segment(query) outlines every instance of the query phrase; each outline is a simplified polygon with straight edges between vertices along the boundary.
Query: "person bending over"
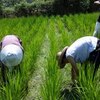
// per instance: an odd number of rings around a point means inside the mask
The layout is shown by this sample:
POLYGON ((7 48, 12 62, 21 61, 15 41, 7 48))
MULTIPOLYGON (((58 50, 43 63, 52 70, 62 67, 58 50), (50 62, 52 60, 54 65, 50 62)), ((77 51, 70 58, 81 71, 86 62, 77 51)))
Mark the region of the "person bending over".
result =
POLYGON ((77 63, 81 63, 81 64, 85 62, 86 60, 90 60, 90 62, 95 63, 95 66, 93 76, 93 78, 99 66, 100 60, 100 51, 99 53, 100 45, 100 41, 97 37, 91 36, 84 36, 86 37, 82 37, 76 40, 72 45, 64 47, 62 51, 61 49, 61 51, 57 53, 57 56, 58 64, 60 68, 64 68, 67 63, 70 63, 72 67, 71 72, 72 81, 78 80, 77 79, 77 75, 78 77, 79 71, 77 65, 77 63))
POLYGON ((7 67, 10 71, 15 67, 13 66, 17 66, 20 65, 21 61, 22 61, 24 52, 22 51, 24 51, 22 45, 22 41, 15 35, 6 35, 2 40, 0 44, 0 50, 1 48, 0 54, 1 68, 2 72, 1 70, 2 73, 3 81, 6 82, 6 69, 7 67))

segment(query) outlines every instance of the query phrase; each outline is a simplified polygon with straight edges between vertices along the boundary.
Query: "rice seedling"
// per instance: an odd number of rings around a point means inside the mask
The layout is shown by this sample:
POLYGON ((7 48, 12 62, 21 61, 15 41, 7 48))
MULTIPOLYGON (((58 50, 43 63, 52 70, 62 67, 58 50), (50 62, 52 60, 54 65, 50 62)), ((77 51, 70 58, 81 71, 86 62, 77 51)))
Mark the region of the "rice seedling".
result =
POLYGON ((55 30, 54 17, 50 17, 52 18, 48 21, 50 22, 49 25, 49 29, 48 33, 49 31, 48 35, 50 40, 50 48, 49 57, 47 59, 47 63, 48 63, 45 69, 43 70, 45 70, 44 83, 42 87, 41 93, 42 97, 43 100, 60 100, 60 95, 59 97, 60 93, 59 95, 60 91, 61 77, 61 76, 58 68, 56 60, 56 56, 57 48, 58 48, 57 41, 55 33, 55 30))
MULTIPOLYGON (((69 24, 71 19, 73 22, 73 24, 74 26, 70 28, 68 28, 68 30, 72 30, 72 34, 71 34, 67 31, 68 32, 67 35, 64 31, 60 31, 61 36, 62 34, 62 39, 64 40, 62 44, 63 45, 65 46, 72 43, 73 41, 82 36, 87 35, 92 35, 94 27, 93 29, 92 22, 93 24, 95 22, 91 21, 92 17, 92 16, 87 14, 87 16, 82 14, 81 15, 71 16, 71 18, 69 17, 68 21, 67 19, 68 16, 64 16, 64 19, 62 21, 65 22, 67 21, 67 23, 65 24, 69 24), (92 25, 91 26, 85 26, 86 22, 84 22, 85 17, 90 21, 89 23, 90 25, 90 22, 92 25), (78 26, 78 24, 80 28, 79 30, 77 26, 78 26), (82 27, 83 25, 84 27, 82 27), (66 21, 63 21, 64 20, 66 21), (92 31, 91 29, 92 28, 92 31), (75 29, 77 30, 74 30, 75 29)), ((84 94, 85 93, 86 97, 87 95, 86 99, 85 96, 83 95, 84 96, 82 96, 82 93, 79 92, 76 86, 75 87, 71 87, 71 91, 65 88, 65 98, 64 100, 68 99, 69 100, 74 100, 72 99, 77 100, 75 99, 79 100, 77 99, 82 100, 88 100, 93 99, 91 100, 95 100, 95 98, 98 100, 97 97, 98 99, 98 94, 97 96, 95 92, 96 91, 98 90, 96 89, 94 90, 92 94, 91 91, 91 90, 94 86, 91 84, 94 84, 91 80, 89 84, 87 87, 87 89, 88 90, 83 91, 83 94, 84 94), (86 92, 85 91, 89 90, 87 91, 90 92, 91 96, 90 94, 91 97, 89 97, 89 95, 87 96, 88 93, 86 92), (93 98, 92 98, 95 93, 96 96, 93 98), (89 86, 90 89, 88 89, 88 87, 89 86), (91 89, 91 86, 93 87, 91 89), (82 97, 84 97, 83 99, 82 97), (87 98, 89 98, 91 99, 89 99, 87 98)), ((61 27, 68 26, 70 25, 65 25, 63 26, 63 23, 59 22, 57 22, 61 24, 58 24, 59 30, 61 29, 63 30, 65 29, 61 27)), ((83 84, 88 84, 86 83, 89 81, 85 81, 85 83, 83 81, 83 84)), ((89 76, 88 75, 89 79, 87 80, 90 80, 90 76, 92 76, 88 74, 89 76)), ((81 87, 78 87, 80 91, 81 91, 81 87)), ((60 16, 59 18, 60 22, 61 20, 60 16)), ((84 78, 84 76, 80 77, 83 78, 84 78)), ((97 94, 100 92, 98 91, 97 93, 97 94)), ((70 23, 71 27, 72 25, 70 23)), ((66 72, 68 70, 67 68, 66 72)), ((68 67, 67 65, 66 67, 68 67)), ((87 70, 89 70, 88 68, 87 70)))
POLYGON ((93 78, 93 73, 94 65, 88 64, 84 64, 86 65, 80 66, 79 70, 80 68, 79 81, 79 86, 77 87, 81 96, 80 96, 82 100, 99 100, 99 99, 100 95, 99 97, 100 90, 99 86, 100 84, 98 75, 99 77, 100 75, 98 70, 98 73, 96 75, 94 81, 93 78))
POLYGON ((98 13, 93 13, 91 14, 87 14, 71 15, 67 16, 65 15, 61 17, 62 16, 57 16, 45 17, 41 16, 37 17, 36 16, 32 17, 24 18, 26 17, 19 18, 15 18, 11 19, 7 18, 3 19, 0 19, 0 40, 4 36, 8 34, 14 34, 18 36, 22 39, 23 43, 23 46, 25 51, 24 58, 20 66, 21 68, 21 73, 19 72, 15 72, 14 74, 10 73, 7 74, 10 83, 5 86, 1 83, 0 86, 0 100, 19 100, 23 99, 24 100, 24 97, 27 92, 27 85, 32 73, 33 73, 36 68, 35 63, 39 54, 40 49, 46 35, 47 36, 48 36, 50 44, 50 47, 48 53, 49 57, 45 58, 48 61, 44 64, 48 65, 44 67, 45 73, 44 77, 43 78, 43 83, 41 91, 41 96, 43 100, 64 100, 63 96, 61 99, 61 92, 62 88, 67 91, 67 94, 65 94, 66 98, 70 100, 75 100, 77 97, 77 100, 99 100, 100 89, 99 87, 100 83, 99 76, 99 70, 97 73, 93 82, 91 79, 92 75, 91 77, 92 70, 90 65, 87 65, 87 77, 86 74, 83 70, 84 66, 79 66, 80 73, 79 78, 79 85, 76 84, 76 87, 73 87, 73 88, 68 85, 71 81, 70 74, 70 65, 66 65, 64 69, 62 70, 59 69, 56 59, 56 53, 62 48, 67 45, 71 45, 74 41, 80 37, 87 35, 92 35, 93 33, 96 20, 98 13), (66 86, 67 87, 71 88, 68 90, 69 89, 66 90, 66 86))
MULTIPOLYGON (((6 32, 4 31, 2 31, 6 34, 5 35, 7 34, 14 33, 19 36, 22 37, 23 44, 24 43, 27 45, 22 44, 24 45, 25 51, 25 53, 23 61, 20 67, 21 67, 21 73, 19 72, 13 75, 8 73, 8 76, 9 84, 5 85, 7 86, 2 85, 1 87, 2 87, 0 91, 0 92, 2 95, 0 96, 1 100, 19 100, 26 94, 27 90, 26 91, 27 87, 27 83, 29 78, 31 78, 28 76, 32 74, 31 73, 35 70, 34 65, 39 52, 39 50, 41 46, 41 44, 44 39, 43 39, 45 35, 45 29, 44 24, 48 23, 47 22, 45 19, 44 21, 42 17, 40 17, 36 19, 32 18, 29 19, 34 21, 32 21, 30 21, 25 18, 23 18, 21 19, 20 20, 16 26, 19 29, 16 29, 18 31, 16 31, 17 33, 13 32, 15 31, 15 29, 14 27, 13 29, 11 23, 8 22, 10 22, 14 23, 14 22, 10 20, 12 19, 4 19, 7 20, 8 24, 7 25, 5 24, 8 28, 6 28, 6 32), (34 23, 34 22, 35 19, 38 22, 34 23), (30 27, 31 23, 32 25, 31 30, 30 27), (13 30, 11 30, 12 27, 13 30), (38 26, 40 25, 41 27, 38 26)), ((19 19, 15 19, 17 20, 15 22, 19 20, 19 19)))

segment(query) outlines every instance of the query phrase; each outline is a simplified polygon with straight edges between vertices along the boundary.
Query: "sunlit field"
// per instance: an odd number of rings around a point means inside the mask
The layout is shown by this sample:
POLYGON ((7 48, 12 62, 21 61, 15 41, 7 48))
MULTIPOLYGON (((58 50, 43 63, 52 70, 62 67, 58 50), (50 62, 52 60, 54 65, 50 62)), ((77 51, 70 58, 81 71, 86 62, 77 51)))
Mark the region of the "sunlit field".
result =
POLYGON ((16 18, 11 18, 0 19, 0 39, 2 39, 5 35, 9 34, 13 34, 17 35, 21 40, 22 38, 22 44, 24 48, 24 57, 22 62, 20 66, 21 70, 21 72, 17 72, 16 69, 14 73, 8 72, 7 73, 9 83, 5 85, 3 84, 2 77, 0 77, 0 100, 25 100, 25 98, 28 93, 28 82, 31 78, 33 73, 37 70, 39 70, 37 66, 38 58, 43 55, 41 52, 43 48, 47 52, 44 58, 46 60, 45 61, 42 65, 39 63, 42 68, 45 71, 42 75, 42 83, 39 90, 35 90, 39 92, 39 96, 37 100, 99 100, 100 96, 100 81, 99 77, 100 77, 99 70, 97 73, 95 77, 94 81, 92 81, 92 70, 91 65, 87 65, 87 74, 85 74, 84 70, 84 66, 79 65, 80 75, 75 87, 70 87, 70 84, 72 84, 70 73, 71 66, 70 65, 66 65, 64 69, 59 69, 56 59, 56 53, 64 47, 64 46, 69 45, 75 41, 77 39, 83 36, 93 35, 95 24, 99 14, 97 13, 93 13, 89 14, 80 14, 72 15, 66 16, 68 15, 60 16, 51 16, 49 17, 45 16, 41 16, 35 17, 37 16, 30 17, 24 18, 26 17, 16 18), (62 95, 62 93, 66 88, 67 92, 62 95), (42 44, 46 43, 44 48, 42 44))

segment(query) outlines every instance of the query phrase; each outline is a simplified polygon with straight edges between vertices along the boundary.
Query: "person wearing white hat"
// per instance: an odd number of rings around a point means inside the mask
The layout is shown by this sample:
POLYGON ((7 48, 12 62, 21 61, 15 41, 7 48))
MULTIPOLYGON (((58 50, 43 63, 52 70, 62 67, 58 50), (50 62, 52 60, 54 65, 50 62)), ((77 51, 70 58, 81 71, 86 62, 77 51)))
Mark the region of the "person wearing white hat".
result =
POLYGON ((82 37, 76 40, 72 45, 64 47, 64 49, 57 53, 57 56, 58 64, 60 68, 64 68, 67 63, 70 63, 72 67, 71 74, 72 79, 73 81, 78 79, 77 78, 77 77, 79 73, 79 71, 77 67, 77 63, 81 63, 81 64, 88 60, 93 63, 95 63, 95 67, 93 75, 93 78, 99 66, 100 62, 100 53, 99 55, 100 51, 99 53, 100 45, 100 41, 97 37, 91 36, 85 36, 83 37, 82 37))
POLYGON ((5 71, 6 67, 11 71, 14 67, 15 66, 19 65, 21 62, 23 58, 23 51, 22 42, 17 36, 13 35, 6 35, 2 40, 0 44, 1 48, 0 55, 0 59, 2 64, 1 69, 2 67, 2 76, 4 81, 6 81, 5 76, 5 71))

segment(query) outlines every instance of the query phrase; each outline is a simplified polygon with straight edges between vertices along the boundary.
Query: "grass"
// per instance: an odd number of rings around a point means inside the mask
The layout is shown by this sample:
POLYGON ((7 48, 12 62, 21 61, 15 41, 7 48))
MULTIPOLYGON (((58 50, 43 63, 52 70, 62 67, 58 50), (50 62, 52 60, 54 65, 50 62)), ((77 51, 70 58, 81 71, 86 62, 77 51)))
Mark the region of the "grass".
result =
POLYGON ((100 84, 99 79, 99 75, 100 77, 99 70, 95 76, 94 81, 93 78, 93 71, 94 65, 89 64, 87 65, 88 64, 81 66, 80 68, 79 83, 80 86, 78 86, 79 92, 81 96, 81 99, 84 100, 99 100, 100 95, 99 97, 100 90, 99 86, 100 84), (85 68, 86 66, 86 70, 85 68))
MULTIPOLYGON (((20 100, 25 94, 27 86, 28 79, 30 78, 32 72, 35 70, 34 65, 35 62, 39 52, 38 52, 40 48, 41 44, 44 39, 43 39, 45 35, 45 32, 44 32, 46 28, 44 27, 44 23, 46 23, 46 20, 43 20, 42 17, 40 17, 36 19, 36 24, 34 24, 35 19, 33 18, 28 19, 26 18, 16 19, 15 21, 15 19, 3 19, 3 22, 5 22, 5 21, 6 20, 7 24, 7 26, 6 23, 4 23, 5 25, 6 26, 4 28, 2 31, 4 32, 2 33, 6 33, 5 35, 12 33, 14 33, 18 36, 22 39, 24 48, 25 50, 24 59, 20 67, 21 67, 21 75, 19 72, 13 75, 10 74, 8 77, 9 77, 9 81, 10 83, 5 86, 3 85, 1 89, 2 90, 0 91, 5 93, 1 95, 0 94, 1 100, 20 100), (15 22, 16 30, 17 30, 16 33, 15 33, 15 29, 14 24, 15 22), (38 28, 41 23, 42 25, 42 27, 38 28), (32 25, 30 30, 30 24, 32 25), (17 24, 16 26, 16 22, 18 22, 17 24), (38 30, 35 29, 39 28, 38 29, 38 30), (33 48, 33 50, 30 49, 33 48), (13 23, 13 28, 12 26, 13 23), (7 27, 9 28, 5 28, 6 27, 7 27), (11 21, 12 20, 14 21, 11 21), (22 27, 23 26, 25 27, 22 27), (13 32, 10 32, 11 31, 13 32)), ((1 37, 5 34, 2 35, 1 37)), ((0 27, 2 28, 2 26, 0 27)))
POLYGON ((55 33, 55 28, 54 17, 52 17, 49 21, 49 26, 48 31, 49 31, 48 35, 50 42, 50 48, 49 57, 47 59, 47 63, 48 63, 45 69, 45 70, 44 85, 43 83, 41 91, 42 99, 45 100, 59 100, 59 94, 60 88, 61 78, 58 68, 56 60, 56 55, 55 55, 57 51, 58 45, 57 46, 57 41, 55 33))
POLYGON ((0 100, 19 100, 23 99, 27 92, 27 85, 29 80, 31 76, 34 72, 36 68, 35 64, 39 55, 39 54, 41 47, 46 35, 49 39, 50 47, 48 53, 49 57, 46 58, 47 62, 43 65, 47 64, 44 68, 45 73, 43 79, 43 83, 41 87, 41 98, 44 100, 64 100, 64 98, 61 98, 61 91, 64 89, 68 88, 67 95, 66 93, 67 98, 73 99, 73 100, 77 98, 83 100, 98 100, 100 92, 99 85, 100 84, 99 79, 99 73, 97 73, 97 74, 94 81, 92 83, 91 78, 91 71, 90 67, 86 70, 88 70, 87 78, 82 68, 84 68, 84 65, 83 67, 79 65, 80 74, 79 79, 79 87, 77 84, 74 88, 69 85, 71 83, 70 70, 70 65, 66 65, 64 69, 60 70, 57 64, 56 57, 56 53, 61 50, 64 46, 68 45, 68 46, 80 37, 93 34, 95 23, 98 16, 98 13, 93 13, 91 14, 70 15, 68 16, 64 15, 62 17, 58 15, 58 16, 45 17, 41 16, 37 17, 36 16, 32 17, 27 17, 8 19, 10 18, 0 19, 0 39, 2 39, 5 35, 10 34, 14 34, 18 36, 22 39, 23 43, 23 46, 25 51, 24 58, 20 66, 21 66, 21 73, 17 72, 15 72, 15 74, 8 73, 8 77, 10 83, 5 86, 1 83, 0 86, 0 100), (79 96, 79 97, 76 96, 80 95, 79 96))

